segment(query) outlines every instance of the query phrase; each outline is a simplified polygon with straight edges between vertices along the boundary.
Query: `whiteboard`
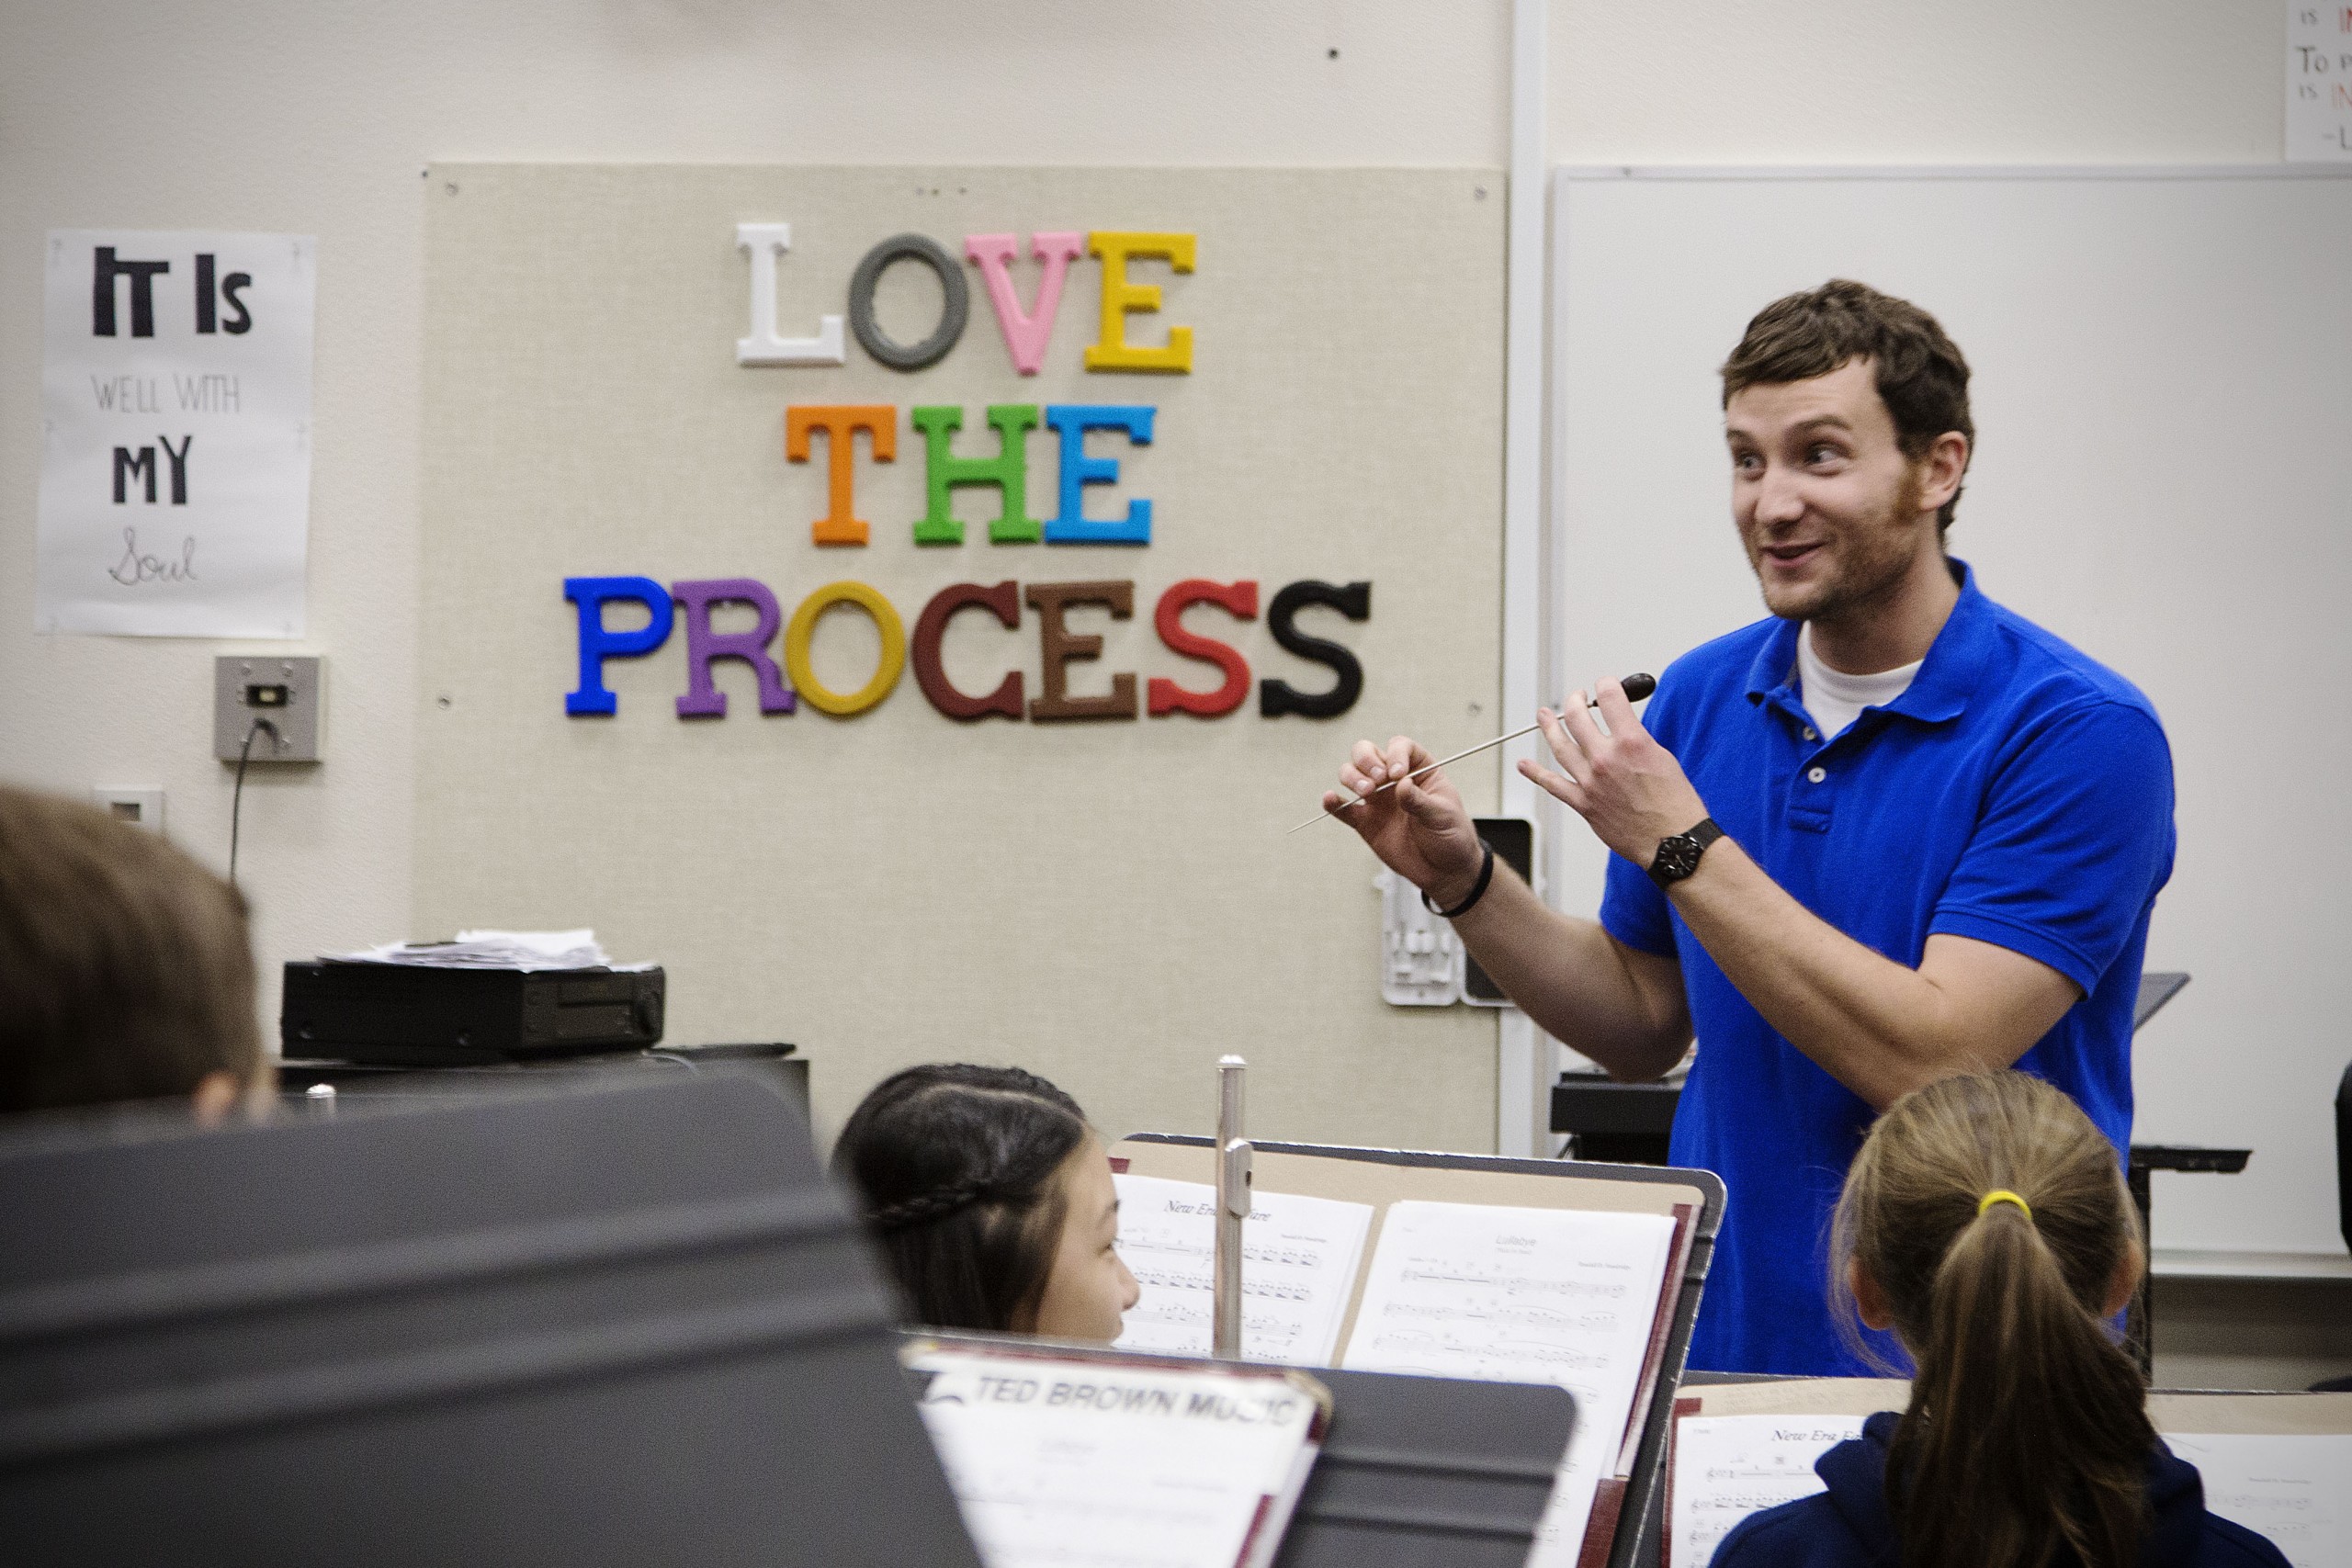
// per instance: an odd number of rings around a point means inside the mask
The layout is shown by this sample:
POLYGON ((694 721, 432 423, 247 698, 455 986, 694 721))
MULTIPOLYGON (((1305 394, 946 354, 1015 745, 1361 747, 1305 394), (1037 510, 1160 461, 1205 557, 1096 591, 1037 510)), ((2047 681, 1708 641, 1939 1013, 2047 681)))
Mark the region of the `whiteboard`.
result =
MULTIPOLYGON (((1979 448, 1950 538, 1988 593, 2122 672, 2155 702, 2175 753, 2179 855, 2154 917, 2146 966, 2189 971, 2194 982, 2136 1041, 2134 1141, 2251 1147, 2245 1174, 2160 1176, 2154 1208, 2157 1247, 2340 1254, 2331 1100, 2352 1050, 2352 830, 2345 807, 2352 635, 2352 170, 2289 169, 1561 170, 1555 187, 1552 469, 1555 687, 1663 663, 1764 612, 1731 526, 1716 371, 1757 309, 1781 295, 1846 276, 1911 299, 1938 315, 1969 359, 1979 448)), ((1550 836, 1563 908, 1596 905, 1606 853, 1572 818, 1550 836)))

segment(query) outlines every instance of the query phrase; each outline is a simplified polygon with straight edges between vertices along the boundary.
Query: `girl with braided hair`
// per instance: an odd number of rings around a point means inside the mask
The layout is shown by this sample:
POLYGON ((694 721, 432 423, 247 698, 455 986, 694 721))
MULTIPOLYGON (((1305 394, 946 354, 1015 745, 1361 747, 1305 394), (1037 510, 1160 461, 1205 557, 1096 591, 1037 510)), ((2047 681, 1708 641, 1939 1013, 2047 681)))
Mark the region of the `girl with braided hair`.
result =
POLYGON ((1828 1491, 1752 1516, 1722 1542, 1713 1568, 2288 1568, 2286 1559, 2263 1537, 2206 1512, 2199 1472, 2169 1452, 2150 1425, 2140 1369, 2115 1338, 2111 1322, 2136 1290, 2145 1254, 2114 1147, 2068 1096, 2035 1077, 2007 1071, 1947 1078, 1897 1099, 1871 1130, 1851 1168, 1833 1221, 1834 1298, 1840 1298, 1848 1337, 1862 1349, 1853 1321, 1896 1334, 1917 1367, 1907 1410, 1871 1416, 1861 1438, 1832 1448, 1815 1465, 1828 1491))
POLYGON ((871 1091, 845 1124, 832 1158, 835 1175, 854 1192, 911 1319, 934 1327, 1028 1333, 1057 1338, 1111 1341, 1140 1289, 1115 1252, 1117 1199, 1106 1152, 1071 1097, 1043 1078, 1017 1068, 933 1064, 896 1073, 871 1091))

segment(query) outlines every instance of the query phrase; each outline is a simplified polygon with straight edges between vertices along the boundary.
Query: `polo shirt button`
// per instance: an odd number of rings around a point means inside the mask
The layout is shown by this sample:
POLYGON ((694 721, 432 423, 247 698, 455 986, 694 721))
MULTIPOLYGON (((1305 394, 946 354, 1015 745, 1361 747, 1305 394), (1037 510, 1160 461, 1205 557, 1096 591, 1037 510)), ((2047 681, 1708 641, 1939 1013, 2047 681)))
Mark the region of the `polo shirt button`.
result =
POLYGON ((1815 729, 1809 726, 1804 728, 1803 733, 1804 739, 1809 741, 1816 741, 1819 738, 1815 729))
POLYGON ((1826 770, 1818 765, 1809 769, 1806 776, 1810 782, 1816 784, 1822 783, 1826 780, 1826 770))

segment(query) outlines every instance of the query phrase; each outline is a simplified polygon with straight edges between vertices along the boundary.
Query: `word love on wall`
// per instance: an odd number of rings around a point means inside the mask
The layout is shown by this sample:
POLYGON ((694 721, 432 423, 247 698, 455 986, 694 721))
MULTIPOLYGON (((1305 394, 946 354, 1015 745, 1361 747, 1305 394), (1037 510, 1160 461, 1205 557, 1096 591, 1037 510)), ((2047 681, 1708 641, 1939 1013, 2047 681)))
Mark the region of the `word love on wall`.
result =
MULTIPOLYGON (((1230 714, 1248 698, 1251 671, 1238 649, 1182 624, 1188 608, 1209 604, 1239 622, 1259 616, 1259 582, 1185 579, 1159 595, 1152 624, 1169 651, 1216 669, 1223 681, 1211 690, 1150 677, 1139 706, 1134 671, 1112 672, 1107 692, 1072 693, 1069 666, 1102 658, 1102 637, 1071 631, 1066 616, 1076 606, 1129 619, 1136 603, 1133 579, 951 584, 930 596, 909 631, 891 600, 863 581, 831 581, 803 597, 787 620, 773 590, 752 577, 661 582, 646 575, 568 576, 563 592, 575 609, 579 675, 564 708, 571 716, 615 715, 619 699, 605 682, 607 660, 642 658, 665 646, 683 621, 688 689, 675 700, 680 718, 723 718, 729 703, 711 675, 716 660, 739 660, 755 674, 762 714, 793 714, 800 701, 836 717, 864 713, 888 697, 910 662, 924 696, 940 715, 966 723, 994 716, 1043 722, 1230 714), (952 618, 973 609, 1018 632, 1024 606, 1035 615, 1043 690, 1029 697, 1023 671, 1012 669, 986 694, 959 690, 944 671, 940 646, 952 618), (854 692, 833 691, 818 680, 809 653, 820 619, 833 610, 869 616, 878 635, 879 657, 869 679, 854 692), (714 606, 748 605, 757 617, 750 630, 717 630, 714 606), (643 607, 644 625, 614 628, 605 613, 616 602, 643 607)), ((1135 446, 1154 444, 1159 409, 1130 401, 987 404, 980 422, 993 437, 978 455, 955 450, 967 413, 959 402, 911 402, 906 423, 922 440, 926 507, 907 536, 919 550, 965 546, 967 526, 951 510, 956 489, 994 489, 998 506, 986 529, 989 546, 1149 547, 1156 521, 1152 500, 1131 496, 1120 516, 1088 517, 1087 490, 1120 483, 1120 461, 1086 452, 1090 433, 1113 433, 1135 446), (1029 438, 1048 429, 1059 444, 1046 487, 1033 482, 1029 438), (1037 518, 1031 497, 1051 493, 1054 514, 1037 518)), ((779 261, 792 246, 788 223, 738 224, 737 245, 749 257, 750 331, 734 347, 742 367, 845 366, 850 335, 874 362, 910 377, 932 369, 961 342, 970 319, 970 286, 956 256, 931 236, 899 233, 870 247, 848 278, 844 314, 820 313, 816 333, 787 338, 779 332, 779 261), (874 301, 885 272, 899 263, 926 268, 940 285, 939 317, 920 341, 901 344, 877 324, 874 301)), ((1013 371, 1034 377, 1045 365, 1066 288, 1082 256, 1098 262, 1097 334, 1080 356, 1088 374, 1189 375, 1194 357, 1193 328, 1170 324, 1159 344, 1130 341, 1131 318, 1161 311, 1162 288, 1130 276, 1136 262, 1161 264, 1179 276, 1194 272, 1198 240, 1192 232, 1068 231, 1033 233, 1027 249, 1040 269, 1033 300, 1023 306, 1012 270, 1022 247, 1010 232, 965 236, 962 258, 979 272, 1013 371)), ((823 442, 827 509, 809 525, 813 545, 861 548, 873 544, 876 525, 857 515, 858 440, 871 463, 895 463, 901 432, 898 404, 803 402, 785 408, 781 446, 787 465, 809 465, 823 442)), ((1363 666, 1346 647, 1300 631, 1295 617, 1309 605, 1326 606, 1358 623, 1370 616, 1371 583, 1302 581, 1280 588, 1266 604, 1267 627, 1283 649, 1334 672, 1329 690, 1305 693, 1276 678, 1260 682, 1260 715, 1334 717, 1353 705, 1363 687, 1363 666)))

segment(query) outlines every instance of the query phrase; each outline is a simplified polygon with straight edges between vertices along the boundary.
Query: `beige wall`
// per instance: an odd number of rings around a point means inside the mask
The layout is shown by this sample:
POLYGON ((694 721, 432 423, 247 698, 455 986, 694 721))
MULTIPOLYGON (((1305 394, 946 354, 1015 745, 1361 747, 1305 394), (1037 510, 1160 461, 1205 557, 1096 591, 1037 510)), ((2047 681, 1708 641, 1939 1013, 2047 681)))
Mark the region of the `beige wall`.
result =
MULTIPOLYGON (((30 574, 39 443, 40 235, 59 226, 223 227, 314 232, 321 240, 309 644, 331 658, 328 763, 314 772, 255 781, 244 857, 266 970, 287 958, 405 933, 412 913, 423 164, 429 160, 1487 165, 1506 158, 1509 10, 1498 0, 1438 7, 1398 1, 1107 6, 1071 0, 1005 10, 967 5, 775 6, 741 0, 358 6, 280 0, 213 7, 6 0, 0 16, 0 774, 68 791, 103 784, 164 787, 173 837, 219 863, 226 860, 229 778, 209 757, 209 643, 33 635, 30 574)), ((1553 150, 1562 161, 2240 161, 2278 155, 2282 14, 2270 0, 1885 6, 1877 0, 1650 7, 1578 1, 1554 9, 1553 150)))
MULTIPOLYGON (((0 775, 77 793, 96 783, 164 787, 174 837, 219 864, 226 859, 229 777, 209 756, 210 644, 32 635, 31 562, 39 443, 40 235, 53 226, 219 227, 310 231, 321 239, 309 644, 332 660, 327 764, 312 773, 260 779, 249 793, 245 866, 266 971, 287 958, 406 933, 412 915, 423 168, 429 160, 1476 166, 1506 157, 1509 13, 1504 4, 1230 0, 1160 6, 762 4, 759 0, 587 0, 368 6, 286 0, 223 6, 6 0, 0 11, 0 775)), ((2278 156, 2283 20, 2276 0, 1885 5, 1883 0, 1727 0, 1670 7, 1574 0, 1553 10, 1552 152, 1567 162, 2246 162, 2278 156)))

